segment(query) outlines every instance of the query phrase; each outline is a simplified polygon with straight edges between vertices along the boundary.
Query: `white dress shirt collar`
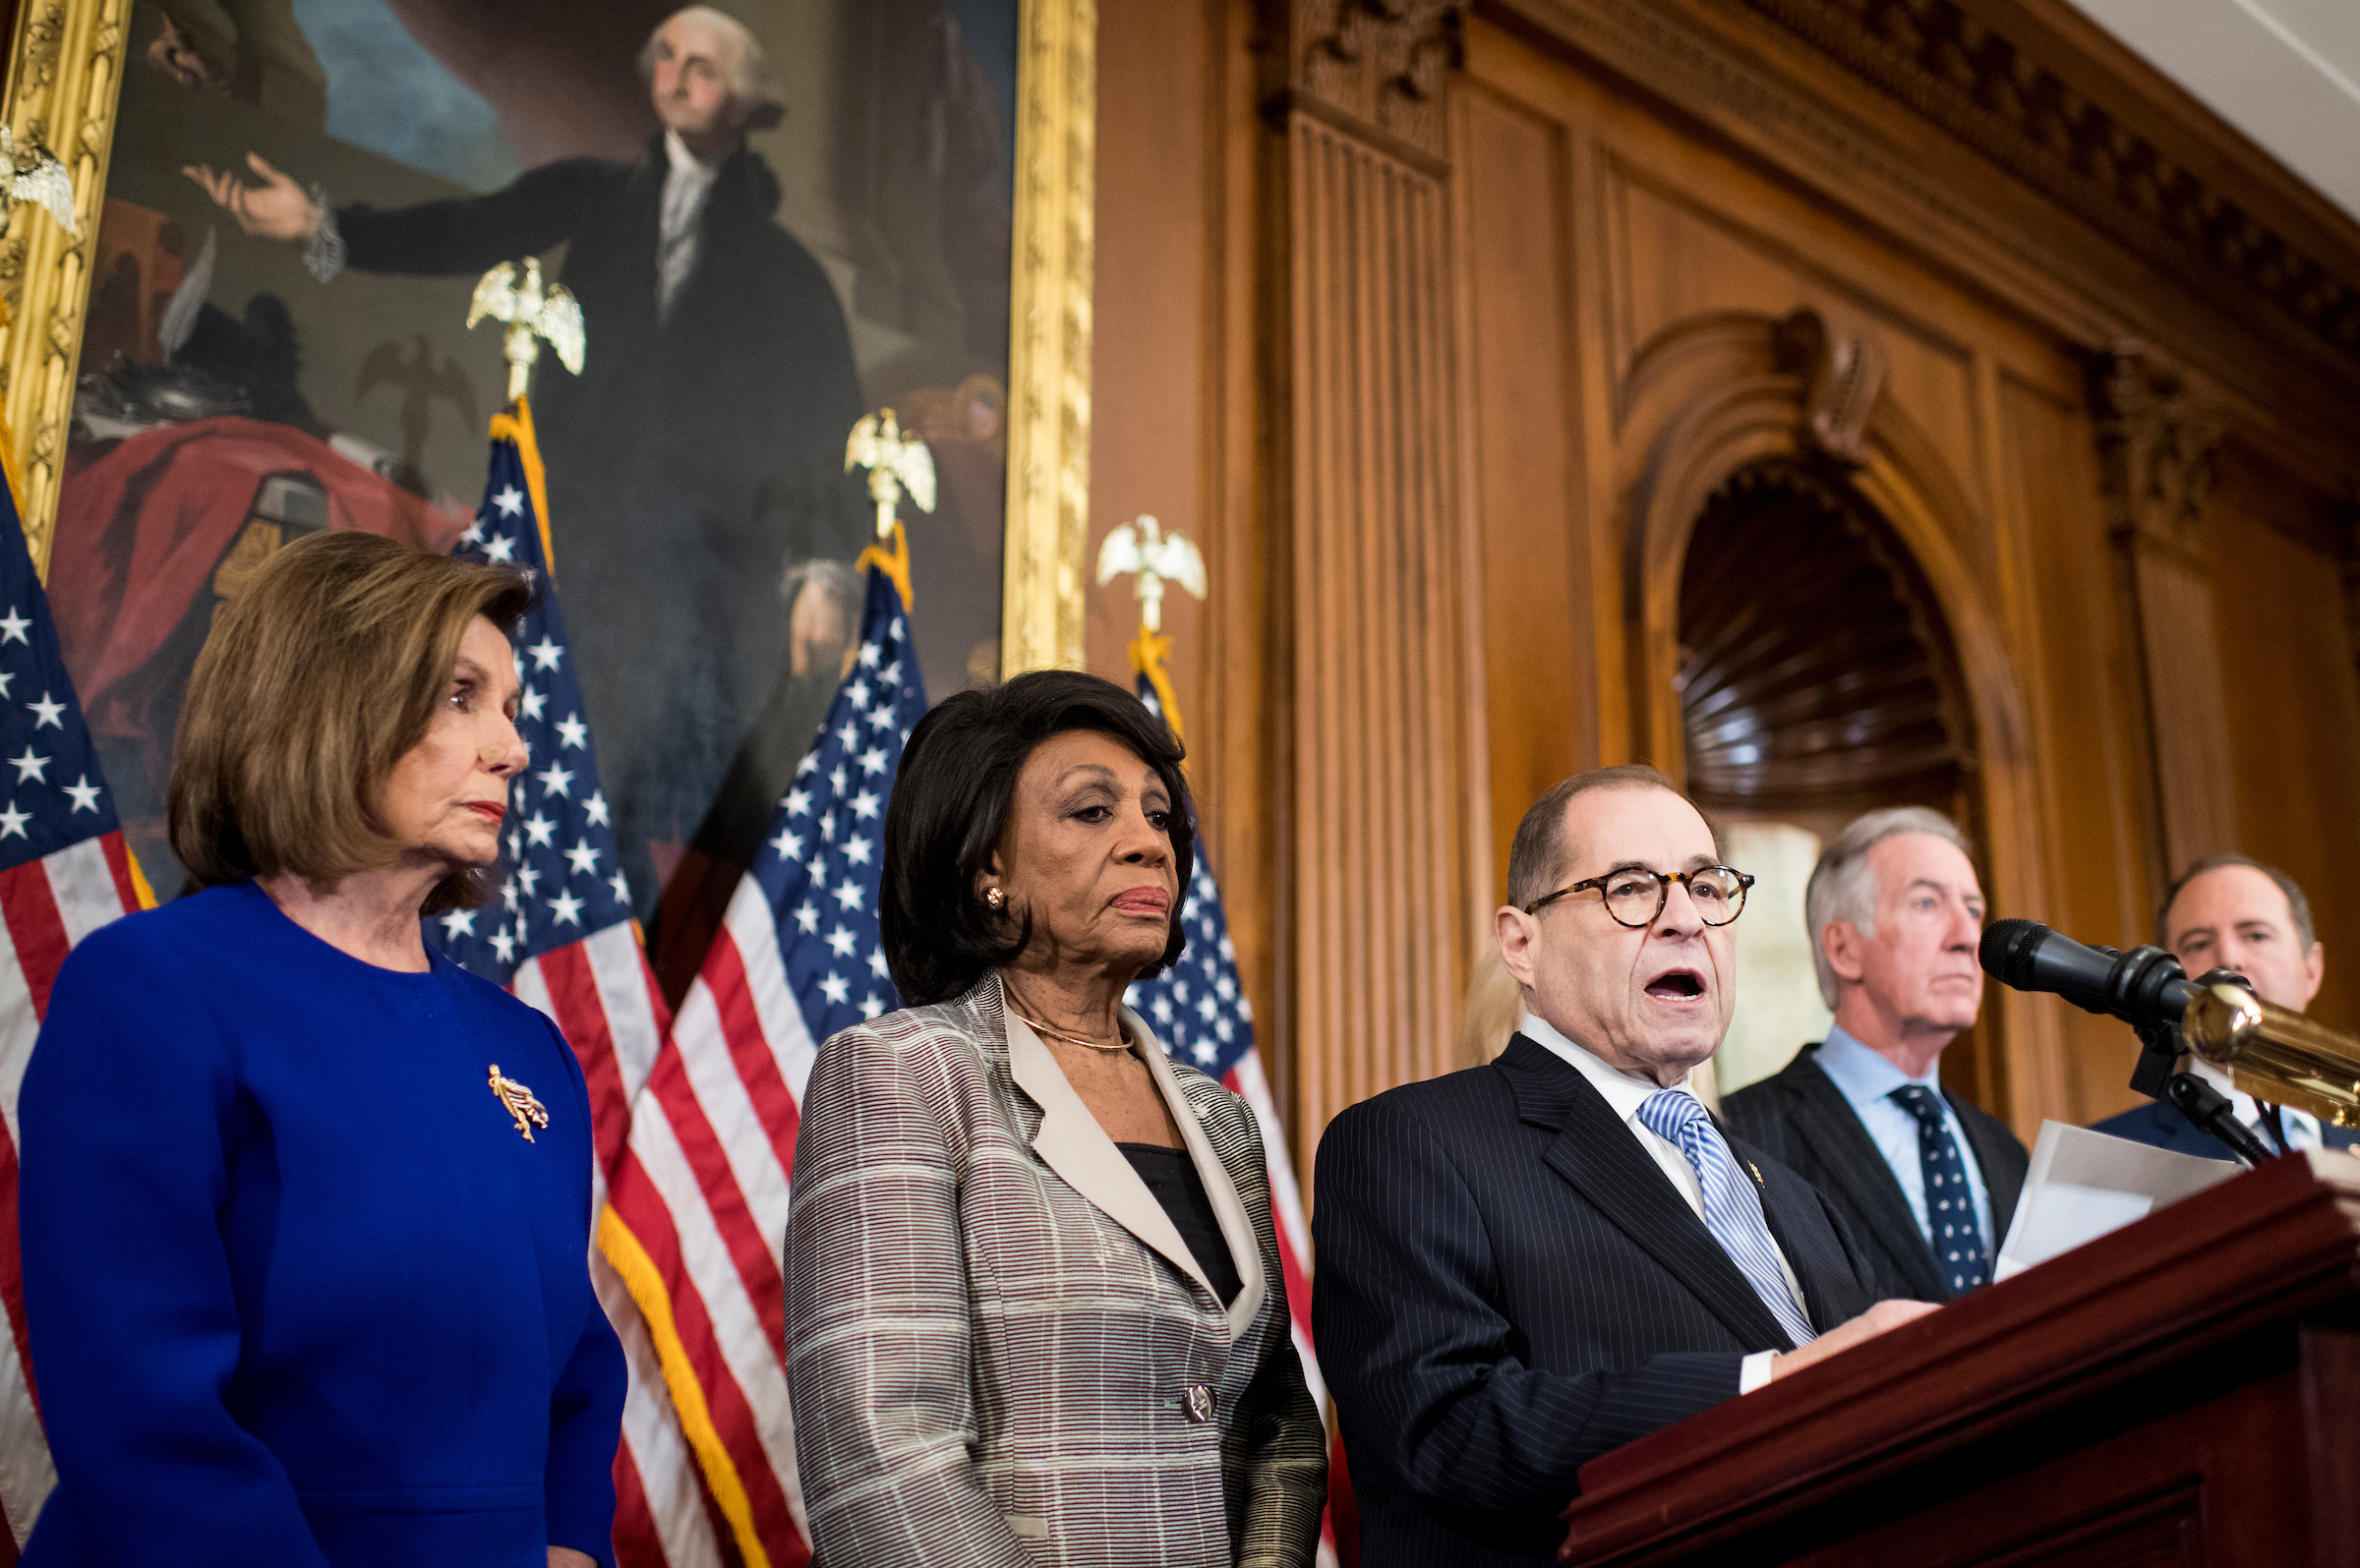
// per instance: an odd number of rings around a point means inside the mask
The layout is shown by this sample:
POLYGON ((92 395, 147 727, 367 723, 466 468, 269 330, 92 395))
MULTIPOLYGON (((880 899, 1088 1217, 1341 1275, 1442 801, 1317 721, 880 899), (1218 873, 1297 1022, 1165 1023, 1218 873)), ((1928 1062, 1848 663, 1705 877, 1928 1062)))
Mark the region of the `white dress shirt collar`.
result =
POLYGON ((1922 1075, 1912 1076, 1890 1060, 1832 1022, 1814 1059, 1819 1068, 1856 1103, 1886 1098, 1899 1088, 1915 1083, 1941 1093, 1938 1057, 1922 1075))
POLYGON ((676 131, 667 130, 664 139, 668 164, 667 187, 677 178, 691 181, 699 188, 709 188, 725 159, 708 160, 701 158, 687 147, 676 131))
MULTIPOLYGON (((1652 1080, 1621 1071, 1568 1038, 1544 1019, 1525 1011, 1519 1018, 1519 1031, 1573 1067, 1602 1094, 1618 1119, 1636 1126, 1638 1108, 1662 1086, 1652 1080)), ((1675 1087, 1693 1094, 1687 1078, 1675 1087)))

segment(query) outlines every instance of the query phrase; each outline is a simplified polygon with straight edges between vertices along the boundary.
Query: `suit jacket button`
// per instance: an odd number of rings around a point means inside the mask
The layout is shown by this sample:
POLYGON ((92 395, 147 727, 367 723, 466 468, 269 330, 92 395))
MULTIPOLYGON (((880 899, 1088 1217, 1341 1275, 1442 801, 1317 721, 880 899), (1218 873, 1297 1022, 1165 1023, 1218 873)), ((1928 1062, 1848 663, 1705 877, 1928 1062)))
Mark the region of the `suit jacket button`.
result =
POLYGON ((1186 1408, 1189 1419, 1195 1423, 1202 1423, 1211 1422, 1214 1412, 1214 1404, 1211 1392, 1208 1386, 1202 1383, 1189 1386, 1186 1392, 1186 1408))

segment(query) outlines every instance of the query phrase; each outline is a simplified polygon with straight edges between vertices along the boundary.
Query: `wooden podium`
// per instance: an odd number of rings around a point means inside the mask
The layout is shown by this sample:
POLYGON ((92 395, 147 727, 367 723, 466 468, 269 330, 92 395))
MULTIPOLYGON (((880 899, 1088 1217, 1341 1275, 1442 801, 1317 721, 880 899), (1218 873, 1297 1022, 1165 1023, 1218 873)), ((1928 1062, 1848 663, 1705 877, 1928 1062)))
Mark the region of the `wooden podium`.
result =
POLYGON ((1562 1558, 1582 1565, 1809 1563, 1814 1568, 1963 1568, 1967 1565, 2255 1565, 2260 1568, 2360 1568, 2360 1157, 2313 1152, 2255 1170, 1827 1362, 1628 1445, 1584 1467, 1562 1558))

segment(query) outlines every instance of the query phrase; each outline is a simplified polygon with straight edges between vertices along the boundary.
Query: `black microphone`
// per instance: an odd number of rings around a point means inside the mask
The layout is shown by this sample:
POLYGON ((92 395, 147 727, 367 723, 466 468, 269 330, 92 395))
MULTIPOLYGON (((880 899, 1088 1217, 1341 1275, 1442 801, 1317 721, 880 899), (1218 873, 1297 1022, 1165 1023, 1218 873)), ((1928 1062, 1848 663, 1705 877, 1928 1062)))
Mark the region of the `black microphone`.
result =
POLYGON ((2092 1013, 2114 1016, 2143 1030, 2177 1023, 2200 988, 2186 979, 2178 960, 2161 949, 2144 945, 2125 953, 2085 946, 2035 921, 2014 918, 1996 921, 1982 934, 1978 960, 1987 974, 2016 990, 2054 993, 2092 1013))

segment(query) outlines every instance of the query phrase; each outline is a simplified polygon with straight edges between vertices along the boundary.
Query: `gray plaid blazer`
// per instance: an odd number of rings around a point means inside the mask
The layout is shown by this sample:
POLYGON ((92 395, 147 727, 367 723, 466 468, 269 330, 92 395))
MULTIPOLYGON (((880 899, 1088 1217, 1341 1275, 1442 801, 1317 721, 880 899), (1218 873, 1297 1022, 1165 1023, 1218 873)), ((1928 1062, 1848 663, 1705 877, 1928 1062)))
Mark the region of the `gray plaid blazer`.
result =
POLYGON ((1313 1561, 1326 1490, 1326 1430, 1300 1373, 1276 1248, 1262 1138, 1245 1103, 1201 1073, 1169 1062, 1136 1015, 1125 1017, 1181 1132, 1219 1219, 1243 1287, 1225 1311, 1162 1208, 1084 1105, 1036 1034, 1006 1013, 996 973, 958 1001, 891 1014, 834 1035, 820 1051, 803 1096, 786 1244, 788 1375, 803 1507, 822 1568, 957 1568, 1157 1564, 1161 1568, 1295 1568, 1313 1561))

